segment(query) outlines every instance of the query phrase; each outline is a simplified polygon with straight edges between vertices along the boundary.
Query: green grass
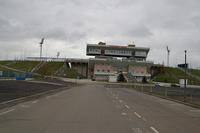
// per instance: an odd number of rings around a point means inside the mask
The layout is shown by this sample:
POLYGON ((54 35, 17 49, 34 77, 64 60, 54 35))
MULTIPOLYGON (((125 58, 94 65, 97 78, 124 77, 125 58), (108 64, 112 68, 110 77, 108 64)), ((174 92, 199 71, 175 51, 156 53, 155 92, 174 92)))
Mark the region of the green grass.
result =
POLYGON ((7 66, 13 68, 24 71, 30 72, 39 62, 40 61, 16 61, 18 62, 8 64, 7 66))
POLYGON ((81 78, 80 74, 78 74, 76 70, 68 68, 66 68, 65 71, 65 77, 70 78, 77 78, 79 75, 81 78))
POLYGON ((1 66, 2 65, 6 65, 11 63, 15 63, 15 61, 0 61, 1 66))
POLYGON ((200 77, 200 70, 196 69, 189 69, 189 72, 193 75, 200 77))
POLYGON ((30 72, 39 62, 40 61, 0 61, 0 64, 3 65, 7 66, 11 68, 13 68, 19 70, 30 72))
POLYGON ((0 71, 7 71, 9 70, 0 66, 0 71))
POLYGON ((54 75, 54 74, 57 70, 63 66, 64 62, 47 62, 46 64, 39 69, 36 73, 38 73, 44 75, 54 75))
MULTIPOLYGON (((159 74, 153 77, 153 81, 159 82, 174 83, 179 83, 179 79, 184 79, 185 77, 185 73, 179 69, 177 68, 164 67, 164 71, 163 73, 159 73, 159 74)), ((196 79, 188 75, 186 75, 186 77, 189 81, 188 80, 189 84, 194 85, 200 85, 200 81, 199 81, 196 79)))

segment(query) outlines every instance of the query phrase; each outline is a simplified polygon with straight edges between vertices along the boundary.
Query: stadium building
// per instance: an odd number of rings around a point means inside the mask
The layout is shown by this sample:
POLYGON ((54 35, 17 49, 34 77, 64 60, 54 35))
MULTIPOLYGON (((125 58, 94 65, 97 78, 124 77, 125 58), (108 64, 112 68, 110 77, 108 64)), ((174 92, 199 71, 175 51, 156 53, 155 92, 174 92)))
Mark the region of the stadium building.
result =
MULTIPOLYGON (((151 68, 154 64, 153 63, 146 60, 150 49, 149 48, 141 47, 136 47, 135 44, 130 44, 125 46, 113 45, 107 45, 106 43, 100 42, 97 44, 87 44, 86 50, 86 54, 87 56, 91 56, 93 57, 88 59, 72 58, 62 58, 34 57, 30 57, 26 58, 29 60, 48 61, 58 61, 65 62, 64 68, 67 69, 72 69, 76 71, 80 76, 79 78, 88 78, 94 80, 109 81, 113 80, 111 81, 117 82, 119 76, 123 76, 126 82, 142 82, 144 79, 148 81, 149 80, 151 76, 150 72, 151 68)), ((62 74, 63 69, 61 69, 57 72, 62 74)))
POLYGON ((106 45, 106 43, 100 42, 97 44, 87 44, 86 53, 86 55, 90 56, 94 56, 96 58, 90 58, 88 62, 88 75, 91 79, 96 80, 108 81, 114 77, 118 77, 120 73, 121 74, 122 74, 126 81, 129 82, 142 82, 142 80, 149 80, 151 76, 150 73, 150 67, 154 64, 151 62, 146 61, 147 56, 150 49, 148 48, 141 47, 137 47, 133 44, 128 45, 126 46, 110 45, 106 45))

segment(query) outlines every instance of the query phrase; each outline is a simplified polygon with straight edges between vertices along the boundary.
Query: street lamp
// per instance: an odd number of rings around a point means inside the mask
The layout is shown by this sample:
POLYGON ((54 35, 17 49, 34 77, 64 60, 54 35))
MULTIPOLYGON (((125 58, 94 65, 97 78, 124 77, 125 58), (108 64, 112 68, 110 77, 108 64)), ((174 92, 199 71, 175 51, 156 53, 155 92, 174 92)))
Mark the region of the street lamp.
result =
POLYGON ((39 42, 40 46, 40 60, 42 60, 42 47, 44 42, 44 38, 42 38, 40 44, 39 42))
POLYGON ((186 100, 186 95, 185 97, 186 93, 186 83, 187 73, 186 75, 187 69, 187 50, 183 51, 185 52, 185 65, 184 69, 185 67, 185 72, 184 85, 184 103, 186 100))

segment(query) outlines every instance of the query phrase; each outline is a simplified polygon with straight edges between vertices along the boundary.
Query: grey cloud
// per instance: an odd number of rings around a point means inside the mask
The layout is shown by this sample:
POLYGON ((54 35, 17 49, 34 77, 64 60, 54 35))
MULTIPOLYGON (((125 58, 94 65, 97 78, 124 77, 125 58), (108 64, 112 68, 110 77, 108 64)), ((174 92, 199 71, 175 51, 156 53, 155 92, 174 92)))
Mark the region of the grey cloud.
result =
MULTIPOLYGON (((125 44, 129 42, 136 41, 136 45, 143 46, 150 46, 152 50, 149 59, 153 59, 157 62, 161 62, 165 59, 165 55, 163 52, 167 44, 175 52, 174 56, 180 56, 176 53, 182 52, 182 49, 188 49, 195 58, 196 59, 190 58, 191 62, 198 66, 197 57, 200 57, 199 53, 200 53, 199 37, 200 33, 200 1, 198 0, 150 0, 79 0, 53 0, 55 1, 47 0, 0 0, 0 42, 1 50, 0 59, 5 57, 2 49, 9 50, 7 53, 11 54, 16 53, 25 46, 35 43, 31 40, 40 40, 41 37, 46 37, 52 45, 52 47, 48 49, 48 53, 54 55, 55 52, 53 46, 60 47, 66 54, 68 49, 64 49, 67 47, 74 49, 78 48, 77 54, 70 54, 70 56, 82 57, 84 52, 79 51, 85 49, 85 42, 95 41, 93 42, 104 41, 111 43, 121 43, 125 44), (156 53, 157 49, 161 52, 156 53)), ((38 50, 34 47, 30 52, 34 52, 38 50)), ((171 60, 174 66, 176 63, 175 59, 171 60)))
POLYGON ((132 37, 144 37, 142 38, 147 37, 152 35, 152 34, 150 30, 150 29, 143 25, 140 25, 136 27, 131 28, 133 27, 128 27, 131 29, 127 29, 125 35, 132 37))

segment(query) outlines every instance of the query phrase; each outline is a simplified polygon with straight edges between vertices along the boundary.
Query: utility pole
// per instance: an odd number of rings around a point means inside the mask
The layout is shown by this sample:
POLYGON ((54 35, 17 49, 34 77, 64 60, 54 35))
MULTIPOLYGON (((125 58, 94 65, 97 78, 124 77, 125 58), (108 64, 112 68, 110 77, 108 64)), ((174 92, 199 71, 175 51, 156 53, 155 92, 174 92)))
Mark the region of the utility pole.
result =
POLYGON ((42 60, 42 47, 44 42, 44 38, 42 38, 40 44, 40 60, 42 60))
POLYGON ((169 59, 170 51, 167 45, 167 65, 169 68, 169 59))
POLYGON ((184 51, 185 55, 185 65, 184 69, 185 67, 185 72, 184 85, 184 103, 186 100, 186 89, 187 85, 186 87, 186 82, 187 74, 186 76, 187 68, 187 50, 184 51))

